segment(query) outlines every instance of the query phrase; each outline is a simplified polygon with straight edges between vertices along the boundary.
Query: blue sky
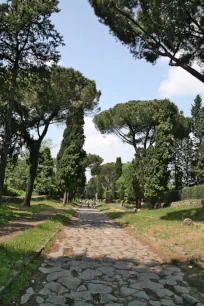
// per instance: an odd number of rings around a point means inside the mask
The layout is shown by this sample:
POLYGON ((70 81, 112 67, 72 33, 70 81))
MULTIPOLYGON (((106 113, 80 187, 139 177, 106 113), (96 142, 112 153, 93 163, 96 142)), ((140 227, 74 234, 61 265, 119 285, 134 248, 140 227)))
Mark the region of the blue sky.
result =
MULTIPOLYGON (((60 3, 61 12, 53 17, 53 21, 59 32, 63 35, 66 46, 61 49, 62 56, 61 60, 61 64, 66 67, 72 67, 80 71, 87 77, 96 81, 97 86, 102 92, 100 103, 102 110, 113 106, 118 103, 125 102, 131 100, 143 100, 159 98, 169 98, 178 105, 179 109, 183 110, 186 115, 190 115, 190 108, 196 94, 199 93, 204 97, 204 85, 192 77, 180 68, 169 67, 166 59, 159 60, 157 64, 153 66, 143 60, 135 60, 127 49, 109 33, 109 29, 99 22, 87 0, 75 0, 73 1, 61 0, 60 3)), ((114 161, 117 156, 122 156, 123 161, 131 160, 134 154, 131 147, 124 144, 113 135, 103 136, 95 130, 91 118, 87 118, 85 127, 86 139, 85 147, 88 153, 94 153, 99 154, 103 157, 105 161, 114 161)), ((58 152, 63 132, 63 126, 59 127, 54 126, 49 129, 47 138, 52 138, 54 147, 52 151, 54 157, 58 152)))

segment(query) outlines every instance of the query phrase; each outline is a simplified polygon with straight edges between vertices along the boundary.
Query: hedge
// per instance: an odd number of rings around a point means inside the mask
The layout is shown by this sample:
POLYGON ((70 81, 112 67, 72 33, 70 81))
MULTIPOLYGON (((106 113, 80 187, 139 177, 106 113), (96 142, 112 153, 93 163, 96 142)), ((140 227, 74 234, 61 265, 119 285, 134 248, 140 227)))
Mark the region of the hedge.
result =
POLYGON ((195 199, 204 199, 204 185, 196 185, 198 186, 191 187, 187 187, 180 190, 169 192, 165 193, 164 198, 164 202, 169 203, 178 201, 182 200, 195 199))

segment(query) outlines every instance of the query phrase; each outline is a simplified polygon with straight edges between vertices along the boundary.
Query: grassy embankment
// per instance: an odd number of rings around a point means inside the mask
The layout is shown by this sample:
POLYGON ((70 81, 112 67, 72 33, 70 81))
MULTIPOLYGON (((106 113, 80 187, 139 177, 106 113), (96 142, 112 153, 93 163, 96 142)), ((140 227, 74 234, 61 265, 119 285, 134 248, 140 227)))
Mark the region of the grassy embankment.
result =
MULTIPOLYGON (((71 206, 67 206, 66 209, 58 210, 56 215, 39 225, 23 232, 17 236, 0 244, 0 287, 5 285, 13 272, 13 270, 18 270, 18 261, 22 260, 26 261, 31 256, 35 254, 39 249, 52 235, 60 230, 62 226, 67 224, 75 213, 77 211, 71 206)), ((6 305, 19 298, 22 290, 25 286, 28 279, 29 280, 43 258, 38 258, 31 263, 31 264, 24 266, 16 281, 11 285, 9 289, 5 291, 0 301, 0 304, 6 305)), ((58 202, 47 201, 34 202, 31 208, 25 208, 21 206, 12 204, 12 203, 1 208, 1 215, 5 212, 9 215, 8 216, 5 221, 13 219, 16 215, 20 216, 39 212, 43 210, 57 209, 61 208, 61 204, 58 202)))

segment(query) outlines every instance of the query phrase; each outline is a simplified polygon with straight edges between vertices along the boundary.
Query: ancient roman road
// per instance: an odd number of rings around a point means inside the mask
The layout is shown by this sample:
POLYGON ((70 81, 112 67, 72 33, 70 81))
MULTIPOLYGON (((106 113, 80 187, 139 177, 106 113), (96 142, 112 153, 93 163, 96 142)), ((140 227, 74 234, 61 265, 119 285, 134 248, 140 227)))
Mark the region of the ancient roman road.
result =
POLYGON ((64 230, 59 236, 43 264, 41 266, 34 282, 30 288, 29 287, 21 298, 21 304, 28 306, 51 306, 55 305, 90 306, 96 305, 113 306, 132 306, 189 305, 204 306, 204 297, 195 292, 188 285, 184 280, 184 275, 179 268, 162 263, 158 255, 153 253, 148 247, 143 245, 133 237, 128 234, 126 230, 113 223, 106 215, 95 210, 82 208, 72 222, 64 230))

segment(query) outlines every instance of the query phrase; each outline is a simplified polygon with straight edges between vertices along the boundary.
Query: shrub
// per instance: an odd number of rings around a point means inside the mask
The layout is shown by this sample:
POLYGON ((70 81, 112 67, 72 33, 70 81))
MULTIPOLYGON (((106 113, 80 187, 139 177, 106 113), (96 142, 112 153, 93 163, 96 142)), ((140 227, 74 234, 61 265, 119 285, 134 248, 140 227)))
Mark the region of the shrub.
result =
POLYGON ((168 204, 172 203, 173 202, 179 201, 180 199, 180 195, 179 191, 175 190, 176 191, 166 192, 164 195, 164 202, 168 204))
POLYGON ((180 192, 179 191, 180 195, 181 200, 192 199, 204 199, 204 185, 196 185, 198 186, 183 188, 180 192))
POLYGON ((25 193, 24 192, 16 189, 6 185, 4 186, 3 195, 6 196, 14 197, 17 196, 21 196, 25 193))
POLYGON ((172 202, 181 201, 179 200, 197 199, 204 199, 204 185, 196 185, 198 186, 190 187, 186 187, 180 190, 168 192, 164 194, 164 202, 169 204, 172 202))

